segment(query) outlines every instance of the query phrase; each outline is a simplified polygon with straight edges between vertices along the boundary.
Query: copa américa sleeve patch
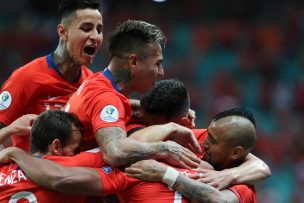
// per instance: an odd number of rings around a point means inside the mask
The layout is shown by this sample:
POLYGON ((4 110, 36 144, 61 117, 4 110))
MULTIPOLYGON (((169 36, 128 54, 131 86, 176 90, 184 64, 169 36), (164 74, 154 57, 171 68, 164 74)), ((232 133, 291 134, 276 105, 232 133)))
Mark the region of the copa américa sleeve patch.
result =
POLYGON ((10 107, 10 106, 12 102, 12 98, 11 94, 7 91, 3 91, 0 95, 0 110, 4 110, 10 107))
POLYGON ((110 166, 104 166, 100 168, 107 174, 111 173, 113 170, 114 169, 110 166))
POLYGON ((116 107, 112 105, 108 105, 104 107, 101 112, 100 117, 103 121, 108 122, 113 122, 117 121, 119 117, 119 113, 116 107))

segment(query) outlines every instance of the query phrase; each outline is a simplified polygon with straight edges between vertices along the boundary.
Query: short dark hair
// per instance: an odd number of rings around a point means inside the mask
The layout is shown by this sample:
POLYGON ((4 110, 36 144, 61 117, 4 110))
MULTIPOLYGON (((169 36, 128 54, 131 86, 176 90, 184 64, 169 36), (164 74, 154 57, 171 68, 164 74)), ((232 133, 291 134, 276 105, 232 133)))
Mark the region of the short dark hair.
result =
POLYGON ((77 10, 90 8, 91 9, 96 9, 100 10, 100 0, 64 0, 60 3, 59 8, 59 23, 60 21, 61 23, 62 19, 71 14, 77 10))
POLYGON ((180 115, 188 111, 190 107, 190 101, 188 93, 186 88, 182 82, 176 79, 166 79, 168 80, 163 80, 156 82, 155 86, 148 92, 141 97, 140 102, 141 105, 147 113, 158 115, 164 115, 168 119, 172 118, 173 116, 180 115))
POLYGON ((221 118, 231 116, 240 116, 246 118, 251 121, 251 122, 254 126, 256 129, 256 123, 255 119, 253 115, 250 111, 240 108, 235 108, 227 110, 226 110, 219 113, 212 118, 212 121, 215 121, 220 119, 221 118))
POLYGON ((109 40, 109 49, 111 56, 111 58, 115 56, 120 58, 129 53, 134 52, 139 55, 143 58, 147 57, 149 53, 145 53, 145 49, 147 48, 147 45, 152 44, 164 46, 166 42, 166 38, 163 32, 156 25, 150 24, 144 21, 132 20, 127 20, 118 26, 111 34, 109 40))
POLYGON ((75 114, 66 112, 59 110, 47 110, 38 116, 34 122, 32 126, 30 140, 30 149, 31 153, 39 152, 42 153, 47 153, 48 149, 48 146, 52 143, 54 139, 59 139, 65 145, 72 135, 72 125, 79 129, 81 128, 81 124, 79 120, 75 114))
MULTIPOLYGON (((245 149, 249 151, 255 146, 256 140, 256 133, 248 128, 245 129, 237 131, 237 133, 231 135, 229 139, 231 144, 239 145, 243 147, 245 149)), ((256 124, 255 119, 253 115, 250 111, 244 109, 238 108, 234 108, 218 113, 217 115, 213 117, 212 122, 216 121, 222 118, 230 116, 239 116, 247 119, 253 124, 254 128, 256 128, 256 124)))

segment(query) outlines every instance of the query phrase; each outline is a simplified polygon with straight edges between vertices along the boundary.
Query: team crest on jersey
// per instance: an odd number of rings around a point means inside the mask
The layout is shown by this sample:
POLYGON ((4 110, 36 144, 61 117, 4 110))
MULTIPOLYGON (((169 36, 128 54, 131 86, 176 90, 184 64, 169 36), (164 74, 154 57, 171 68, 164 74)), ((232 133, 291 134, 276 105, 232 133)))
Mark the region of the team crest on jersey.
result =
POLYGON ((4 110, 8 108, 11 104, 12 100, 12 96, 11 95, 8 91, 5 91, 1 93, 0 96, 0 110, 4 110))
POLYGON ((113 170, 114 169, 110 166, 105 166, 101 168, 106 174, 108 174, 112 172, 113 170))
POLYGON ((108 105, 104 107, 101 112, 100 117, 103 121, 108 122, 114 122, 118 120, 119 114, 119 113, 116 107, 112 105, 108 105))

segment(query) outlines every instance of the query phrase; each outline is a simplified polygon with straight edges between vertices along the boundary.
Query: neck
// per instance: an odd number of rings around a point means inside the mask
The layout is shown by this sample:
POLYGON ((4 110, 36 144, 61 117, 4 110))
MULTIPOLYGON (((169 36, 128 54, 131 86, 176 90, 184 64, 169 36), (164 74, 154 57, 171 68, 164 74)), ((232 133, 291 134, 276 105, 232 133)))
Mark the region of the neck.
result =
POLYGON ((79 76, 81 70, 81 66, 80 64, 76 64, 74 60, 70 56, 65 48, 61 47, 64 45, 58 45, 57 49, 54 51, 53 58, 54 63, 58 68, 64 79, 70 83, 72 83, 76 82, 79 76))
POLYGON ((116 64, 112 62, 111 62, 108 67, 108 68, 112 75, 113 79, 115 83, 119 88, 121 92, 125 95, 128 95, 132 93, 133 91, 131 87, 130 86, 130 81, 133 79, 130 71, 124 66, 120 64, 116 64))

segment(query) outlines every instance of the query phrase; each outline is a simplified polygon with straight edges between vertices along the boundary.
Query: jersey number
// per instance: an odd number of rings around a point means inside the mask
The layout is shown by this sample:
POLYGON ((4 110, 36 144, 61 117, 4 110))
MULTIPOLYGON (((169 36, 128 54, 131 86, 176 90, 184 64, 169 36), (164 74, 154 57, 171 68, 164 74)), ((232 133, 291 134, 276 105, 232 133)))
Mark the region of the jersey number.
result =
POLYGON ((19 192, 11 196, 11 197, 8 203, 17 203, 18 200, 22 199, 26 199, 30 202, 28 203, 38 203, 37 199, 33 193, 26 191, 21 191, 23 192, 19 192))

